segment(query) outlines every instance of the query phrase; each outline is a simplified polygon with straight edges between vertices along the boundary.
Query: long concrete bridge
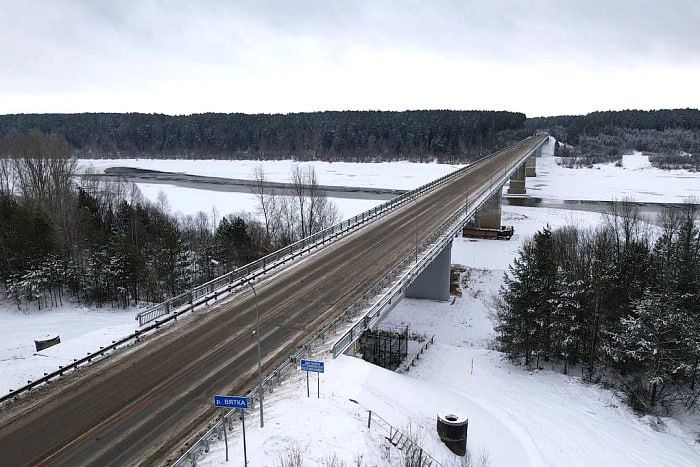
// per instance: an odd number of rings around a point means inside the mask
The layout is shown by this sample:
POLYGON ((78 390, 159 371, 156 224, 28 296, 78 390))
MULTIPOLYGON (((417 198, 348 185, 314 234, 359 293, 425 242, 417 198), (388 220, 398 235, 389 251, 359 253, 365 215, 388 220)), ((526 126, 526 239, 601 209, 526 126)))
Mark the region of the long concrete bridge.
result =
MULTIPOLYGON (((366 224, 308 256, 256 282, 256 293, 242 292, 210 312, 196 314, 183 323, 165 329, 83 370, 52 383, 3 406, 0 412, 0 463, 4 465, 168 465, 180 457, 184 440, 190 440, 217 416, 212 404, 213 394, 243 394, 255 385, 257 364, 256 343, 251 336, 259 309, 259 334, 263 357, 263 373, 267 373, 305 342, 314 331, 329 322, 358 300, 417 248, 438 231, 450 236, 455 229, 445 229, 446 223, 462 225, 472 218, 485 227, 500 226, 500 202, 503 185, 510 182, 509 193, 524 194, 525 176, 534 174, 534 161, 547 136, 532 136, 467 169, 414 200, 366 224)), ((442 250, 431 257, 432 264, 423 267, 403 293, 421 297, 445 298, 449 291, 449 238, 440 243, 442 250)))

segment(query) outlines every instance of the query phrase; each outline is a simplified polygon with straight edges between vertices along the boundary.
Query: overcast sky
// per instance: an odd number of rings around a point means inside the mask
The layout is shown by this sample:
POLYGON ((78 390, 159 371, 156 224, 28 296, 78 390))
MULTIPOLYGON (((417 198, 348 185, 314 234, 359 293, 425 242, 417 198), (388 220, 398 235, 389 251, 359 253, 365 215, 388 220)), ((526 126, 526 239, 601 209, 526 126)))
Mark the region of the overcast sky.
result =
POLYGON ((160 0, 0 0, 0 113, 43 112, 155 112, 173 114, 204 112, 282 113, 321 110, 371 109, 386 110, 425 109, 485 109, 521 111, 531 116, 586 113, 593 110, 700 107, 700 0, 406 0, 402 1, 362 0, 250 0, 160 0))

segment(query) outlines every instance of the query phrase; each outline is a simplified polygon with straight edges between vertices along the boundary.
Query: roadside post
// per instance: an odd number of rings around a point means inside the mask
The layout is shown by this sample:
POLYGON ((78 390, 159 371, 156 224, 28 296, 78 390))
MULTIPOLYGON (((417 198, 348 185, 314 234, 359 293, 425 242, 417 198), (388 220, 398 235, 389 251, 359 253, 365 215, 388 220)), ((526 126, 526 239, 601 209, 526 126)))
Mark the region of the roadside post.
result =
POLYGON ((320 398, 320 373, 324 373, 324 362, 309 360, 302 359, 300 368, 302 371, 306 371, 307 393, 307 398, 310 397, 309 382, 309 372, 313 372, 317 373, 317 398, 320 398))
MULTIPOLYGON (((248 407, 248 397, 215 395, 214 398, 214 403, 215 407, 219 407, 231 409, 240 409, 242 425, 244 460, 244 466, 247 466, 247 453, 246 444, 245 423, 244 419, 245 411, 248 407)), ((226 426, 226 418, 224 415, 223 424, 223 429, 225 445, 225 459, 227 463, 229 459, 226 426)))

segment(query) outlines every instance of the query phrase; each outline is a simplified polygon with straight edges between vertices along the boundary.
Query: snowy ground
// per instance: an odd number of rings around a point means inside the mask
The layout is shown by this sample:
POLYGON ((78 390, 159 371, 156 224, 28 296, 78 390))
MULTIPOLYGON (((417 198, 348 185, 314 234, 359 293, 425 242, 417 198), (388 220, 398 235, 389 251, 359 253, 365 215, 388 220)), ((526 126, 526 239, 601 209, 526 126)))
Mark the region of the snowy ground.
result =
MULTIPOLYGON (((638 153, 623 156, 622 167, 616 167, 614 163, 596 165, 592 168, 571 169, 559 166, 553 156, 554 140, 550 139, 537 163, 537 178, 527 178, 528 195, 551 200, 602 201, 621 200, 628 197, 640 202, 662 203, 667 202, 682 202, 691 195, 700 198, 700 173, 681 170, 666 171, 651 167, 647 157, 638 153)), ((370 163, 366 164, 316 161, 300 163, 315 166, 320 184, 331 185, 411 189, 458 169, 463 166, 431 163, 417 164, 405 162, 370 163)), ((210 176, 250 179, 255 166, 261 163, 269 181, 289 182, 290 167, 297 162, 290 160, 281 161, 163 160, 136 159, 96 160, 80 160, 81 167, 92 167, 100 171, 108 167, 120 166, 210 176)), ((210 191, 164 184, 136 183, 147 198, 156 201, 161 191, 166 194, 173 212, 192 214, 202 211, 209 213, 215 208, 219 216, 244 211, 255 212, 258 204, 253 194, 210 191)), ((381 200, 349 199, 332 198, 338 207, 341 217, 346 219, 381 204, 381 200)))
MULTIPOLYGON (((504 206, 504 224, 514 224, 517 234, 509 241, 454 239, 452 260, 472 268, 468 289, 454 304, 409 300, 402 301, 384 324, 410 323, 412 330, 436 336, 436 342, 407 375, 389 372, 348 356, 333 360, 321 353, 316 357, 327 361, 326 373, 321 378, 321 399, 307 399, 304 376, 297 372, 267 399, 265 429, 259 429, 254 411, 247 415, 249 465, 275 465, 290 447, 303 451, 304 465, 323 465, 334 452, 349 466, 362 456, 362 465, 397 465, 397 453, 393 447, 387 452, 380 423, 366 429, 367 409, 403 430, 410 425, 423 436, 422 446, 441 460, 451 457, 434 432, 436 412, 450 410, 469 417, 469 447, 477 456, 483 446, 488 452, 491 466, 700 465, 700 454, 692 432, 682 429, 672 420, 665 420, 662 429, 632 414, 612 392, 583 384, 574 376, 565 376, 554 370, 530 373, 506 363, 490 347, 494 334, 488 307, 522 239, 548 223, 553 227, 573 222, 584 227, 599 222, 599 214, 552 209, 504 206)), ((133 331, 135 311, 91 310, 72 307, 24 314, 7 305, 0 307, 0 392, 16 387, 133 331), (60 333, 62 344, 35 354, 33 339, 48 333, 60 333)), ((553 199, 620 199, 628 193, 642 201, 678 201, 700 188, 695 175, 679 171, 670 178, 648 167, 641 155, 626 157, 622 168, 606 165, 593 169, 567 169, 557 166, 547 152, 538 161, 538 177, 528 179, 528 194, 553 199)), ((336 184, 398 188, 412 188, 456 168, 425 163, 399 176, 393 163, 384 171, 383 164, 370 164, 352 177, 336 184), (449 169, 439 173, 427 173, 435 167, 449 169)), ((154 200, 161 189, 168 194, 173 209, 187 212, 208 211, 221 194, 220 214, 246 209, 239 193, 217 193, 155 184, 152 192, 143 191, 154 200)), ((239 426, 230 440, 231 463, 240 464, 242 450, 239 426)), ((217 443, 202 461, 203 465, 223 464, 223 443, 217 443)), ((138 161, 137 167, 178 171, 161 165, 166 161, 138 161)), ((236 173, 213 172, 219 176, 244 177, 250 173, 250 165, 236 173)), ((279 181, 285 181, 289 166, 276 171, 279 181)), ((343 173, 347 165, 334 163, 327 168, 343 173)), ((334 184, 333 179, 319 179, 322 184, 334 184)), ((367 207, 355 206, 359 213, 367 207)))
MULTIPOLYGON (((278 182, 289 182, 290 170, 294 164, 314 167, 320 185, 370 187, 398 189, 413 189, 458 169, 464 166, 432 163, 419 164, 404 162, 367 163, 323 162, 319 161, 298 163, 292 160, 273 161, 171 160, 129 159, 91 160, 80 160, 80 167, 92 167, 99 172, 109 167, 133 167, 178 173, 231 178, 252 179, 253 168, 261 164, 268 180, 278 182)), ((214 207, 220 216, 243 211, 255 213, 258 203, 253 194, 210 191, 164 184, 139 183, 137 185, 146 198, 155 201, 161 191, 166 194, 173 212, 180 212, 186 215, 202 211, 210 213, 214 207)), ((347 219, 381 204, 385 200, 331 198, 336 205, 342 218, 347 219)))
MULTIPOLYGON (((334 360, 321 350, 314 358, 326 360, 326 373, 321 376, 321 399, 307 399, 304 374, 299 371, 267 398, 265 428, 260 430, 256 410, 247 415, 247 446, 250 465, 277 466, 289 450, 301 451, 305 466, 328 465, 328 458, 334 454, 347 465, 354 465, 359 457, 366 466, 401 465, 398 451, 392 446, 387 454, 386 433, 379 424, 367 429, 368 409, 399 429, 417 432, 423 447, 446 466, 456 465, 456 459, 440 442, 435 429, 436 413, 450 412, 469 417, 468 447, 476 458, 482 450, 487 451, 491 466, 700 466, 700 446, 672 420, 666 418, 662 430, 632 413, 613 392, 583 383, 575 376, 565 376, 555 370, 529 372, 503 361, 501 354, 490 349, 494 334, 489 310, 493 294, 500 287, 502 275, 521 241, 549 222, 554 228, 570 220, 556 215, 562 211, 533 208, 506 207, 504 216, 514 224, 518 233, 511 241, 497 241, 456 239, 452 251, 453 261, 473 268, 464 295, 453 303, 404 299, 381 325, 391 327, 409 324, 413 331, 435 336, 435 342, 408 373, 400 374, 381 369, 356 358, 344 356, 334 360)), ((229 437, 231 463, 240 463, 242 456, 240 425, 236 423, 233 436, 229 437)), ((223 443, 217 443, 198 465, 225 465, 223 443)), ((581 226, 594 225, 600 221, 600 214, 577 212, 574 219, 581 226)), ((312 375, 312 391, 316 380, 312 375)))
POLYGON ((319 185, 369 187, 399 189, 411 189, 438 178, 464 166, 432 163, 419 164, 407 162, 357 163, 312 161, 308 162, 296 162, 292 160, 270 161, 246 160, 235 161, 217 160, 164 160, 142 159, 83 159, 79 161, 81 167, 92 167, 99 172, 109 167, 132 167, 176 173, 242 179, 252 179, 253 168, 261 165, 268 180, 276 182, 289 182, 291 167, 295 165, 315 167, 319 185))
MULTIPOLYGON (((166 194, 171 212, 175 213, 179 212, 186 215, 193 215, 202 210, 209 215, 212 211, 212 207, 216 209, 219 218, 229 214, 244 212, 257 213, 259 202, 253 194, 231 192, 211 191, 161 184, 137 183, 137 185, 145 197, 153 201, 157 200, 161 191, 166 194)), ((342 219, 347 219, 381 204, 386 200, 364 199, 330 198, 335 204, 342 219)))
POLYGON ((46 372, 52 372, 58 370, 59 365, 63 366, 96 350, 130 334, 138 327, 134 318, 137 310, 133 309, 115 309, 108 307, 97 309, 67 304, 61 307, 40 310, 21 311, 4 300, 0 305, 0 394, 5 394, 11 389, 16 389, 42 376, 46 372), (59 335, 62 343, 36 353, 34 340, 46 335, 59 335))
POLYGON ((592 168, 566 168, 557 165, 553 153, 553 137, 543 151, 543 157, 537 159, 537 178, 528 179, 527 190, 529 196, 560 200, 589 200, 602 201, 621 200, 627 196, 639 202, 661 203, 666 202, 680 203, 690 196, 700 197, 700 173, 683 170, 663 170, 652 167, 647 157, 639 153, 623 156, 622 167, 616 167, 614 163, 597 164, 592 168))

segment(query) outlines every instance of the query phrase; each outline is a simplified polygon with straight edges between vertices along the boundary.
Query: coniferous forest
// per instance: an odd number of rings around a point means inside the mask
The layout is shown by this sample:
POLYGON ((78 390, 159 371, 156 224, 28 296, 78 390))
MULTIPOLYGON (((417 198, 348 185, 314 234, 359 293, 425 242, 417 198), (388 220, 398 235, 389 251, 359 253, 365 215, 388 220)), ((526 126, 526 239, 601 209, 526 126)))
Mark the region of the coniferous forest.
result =
POLYGON ((694 405, 700 393, 698 367, 700 356, 700 228, 697 204, 689 204, 681 210, 667 210, 660 215, 656 227, 651 228, 631 203, 615 203, 602 225, 592 230, 567 227, 554 230, 543 228, 523 245, 508 272, 498 300, 498 344, 511 360, 536 368, 551 362, 559 363, 565 372, 578 371, 589 380, 610 383, 623 390, 632 406, 646 412, 683 404, 688 408, 694 405))
POLYGON ((649 153, 652 165, 661 168, 682 168, 693 170, 700 170, 700 109, 677 109, 673 110, 641 111, 637 110, 595 112, 586 115, 531 118, 526 121, 526 127, 531 130, 544 129, 548 131, 561 143, 556 146, 556 155, 579 160, 569 162, 570 165, 589 165, 593 163, 615 161, 634 150, 649 153))
POLYGON ((11 134, 37 129, 45 133, 62 135, 75 150, 75 156, 82 158, 124 158, 128 157, 218 159, 258 159, 337 160, 366 162, 386 160, 398 160, 454 162, 473 160, 509 143, 527 136, 524 114, 500 111, 468 111, 426 110, 401 112, 377 111, 320 112, 288 114, 228 114, 214 113, 173 116, 158 114, 36 114, 0 115, 0 139, 11 134))
POLYGON ((44 133, 64 136, 79 158, 124 158, 128 157, 218 159, 268 159, 293 158, 300 160, 354 161, 363 162, 397 160, 456 162, 469 161, 539 130, 546 130, 558 140, 557 155, 578 157, 585 163, 620 160, 621 154, 636 150, 650 153, 652 164, 662 168, 682 167, 697 170, 700 165, 700 111, 696 109, 644 111, 635 110, 594 112, 586 115, 526 118, 522 113, 498 111, 465 111, 431 110, 398 112, 376 111, 319 112, 288 114, 225 114, 215 113, 174 116, 158 114, 112 114, 108 113, 0 115, 0 138, 37 128, 44 133))
POLYGON ((60 305, 65 295, 88 303, 124 306, 138 302, 157 302, 333 224, 338 220, 337 210, 319 189, 314 171, 295 168, 290 175, 295 196, 285 198, 266 188, 264 172, 254 173, 262 223, 246 212, 227 216, 220 221, 218 213, 201 212, 195 216, 176 217, 170 213, 165 199, 154 203, 144 199, 133 184, 105 181, 91 176, 77 178, 77 157, 222 158, 274 159, 283 158, 362 161, 401 160, 454 162, 474 159, 525 136, 525 114, 506 112, 413 111, 409 112, 323 112, 281 115, 211 114, 172 116, 152 114, 31 114, 0 116, 0 258, 0 276, 8 295, 19 307, 33 303, 40 307, 60 305))
POLYGON ((0 264, 0 277, 8 297, 20 308, 28 306, 49 307, 61 305, 66 298, 96 305, 126 306, 142 302, 157 302, 249 262, 267 253, 332 225, 339 220, 336 208, 319 188, 313 168, 294 167, 290 176, 295 195, 282 197, 266 186, 263 169, 255 171, 255 179, 259 182, 254 190, 264 216, 263 222, 244 212, 225 215, 221 220, 217 212, 200 212, 195 216, 172 215, 165 199, 154 202, 145 200, 133 183, 108 181, 90 176, 77 177, 77 163, 71 145, 62 136, 33 131, 7 136, 0 145, 0 264))

